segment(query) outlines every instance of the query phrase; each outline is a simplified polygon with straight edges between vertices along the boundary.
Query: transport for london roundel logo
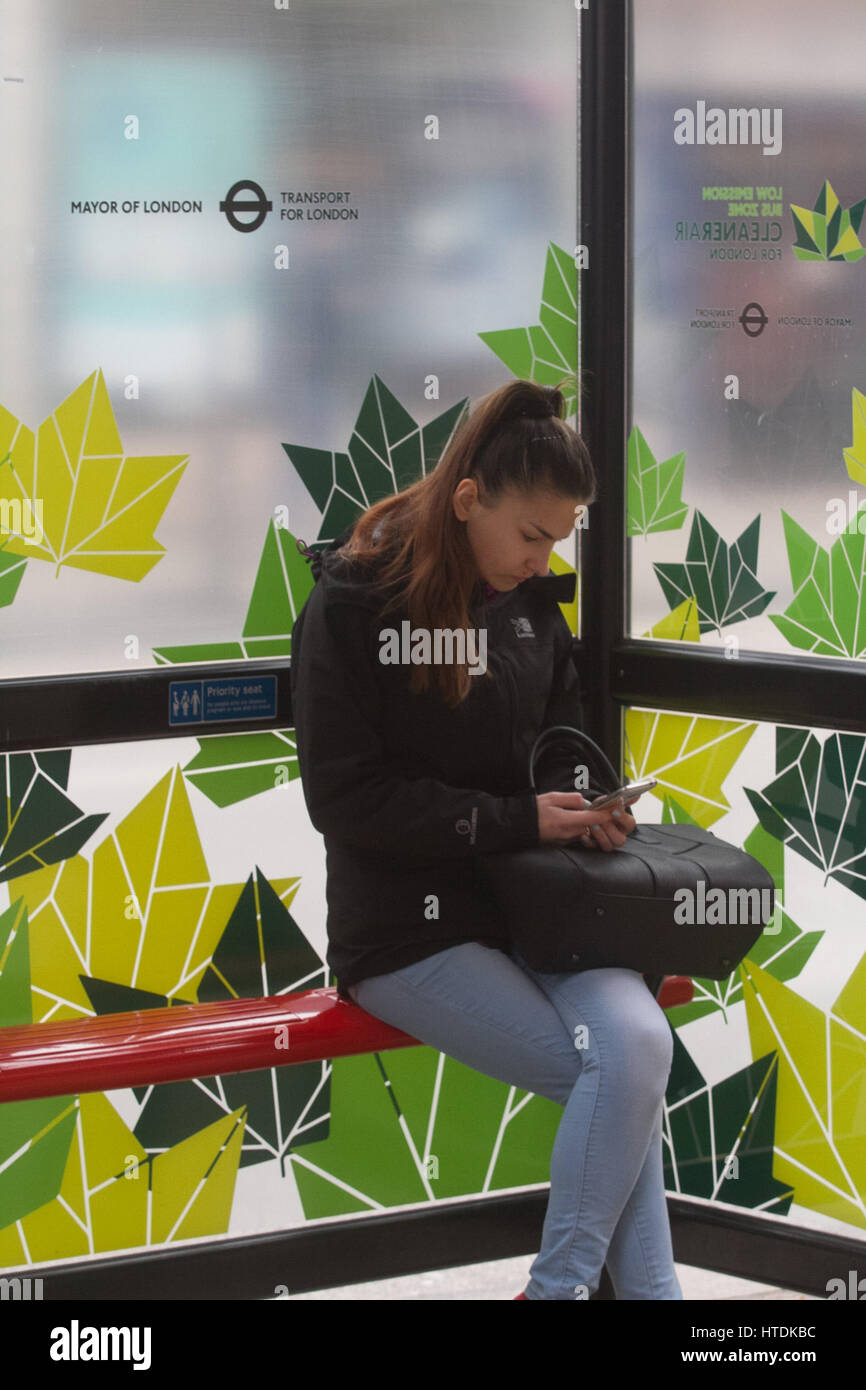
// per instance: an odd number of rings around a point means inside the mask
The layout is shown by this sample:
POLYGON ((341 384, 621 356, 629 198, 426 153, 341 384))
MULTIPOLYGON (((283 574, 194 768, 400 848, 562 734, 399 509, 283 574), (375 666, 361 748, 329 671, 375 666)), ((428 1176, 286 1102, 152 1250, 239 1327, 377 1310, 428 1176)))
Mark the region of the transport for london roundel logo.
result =
POLYGON ((225 214, 227 220, 234 230, 245 233, 253 232, 261 227, 273 206, 260 185, 251 179, 243 179, 233 183, 224 200, 220 201, 219 210, 225 214), (253 196, 243 197, 244 192, 253 196), (249 216, 251 220, 241 220, 249 216))

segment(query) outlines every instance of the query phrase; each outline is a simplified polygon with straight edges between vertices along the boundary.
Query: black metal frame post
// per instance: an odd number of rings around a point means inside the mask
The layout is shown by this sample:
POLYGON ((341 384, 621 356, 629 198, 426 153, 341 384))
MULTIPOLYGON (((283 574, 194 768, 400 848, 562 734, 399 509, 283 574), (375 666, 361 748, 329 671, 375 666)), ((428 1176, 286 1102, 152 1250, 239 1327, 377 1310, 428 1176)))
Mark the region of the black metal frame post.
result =
POLYGON ((599 493, 583 538, 581 565, 581 637, 577 645, 585 712, 590 730, 616 768, 621 765, 621 711, 612 697, 611 676, 607 655, 625 637, 628 556, 623 519, 625 512, 625 459, 631 357, 627 293, 632 257, 628 212, 631 199, 626 173, 629 169, 630 34, 631 12, 627 0, 606 0, 581 11, 580 132, 580 195, 581 239, 589 258, 580 280, 582 372, 580 426, 599 476, 599 493))
MULTIPOLYGON (((631 375, 633 162, 631 144, 634 60, 632 0, 605 0, 582 12, 581 67, 581 239, 589 249, 589 264, 581 280, 583 389, 580 425, 601 478, 600 494, 584 537, 581 577, 582 602, 580 636, 574 645, 589 730, 616 765, 621 767, 623 710, 637 706, 866 733, 866 663, 740 650, 736 658, 689 643, 668 643, 631 638, 628 631, 629 551, 626 533, 626 450, 631 417, 631 375)), ((863 1259, 864 1241, 835 1237, 723 1206, 668 1197, 676 1260, 826 1297, 827 1252, 837 1263, 843 1249, 852 1262, 863 1259)))

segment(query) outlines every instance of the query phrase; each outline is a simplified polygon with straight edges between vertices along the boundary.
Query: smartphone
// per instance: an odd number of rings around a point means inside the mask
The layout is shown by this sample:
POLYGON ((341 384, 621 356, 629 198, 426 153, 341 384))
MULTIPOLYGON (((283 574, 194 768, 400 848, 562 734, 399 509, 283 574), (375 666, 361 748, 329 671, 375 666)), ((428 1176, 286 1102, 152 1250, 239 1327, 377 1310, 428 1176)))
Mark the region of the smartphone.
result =
POLYGON ((593 800, 590 804, 592 809, 602 809, 620 800, 627 802, 636 798, 644 792, 650 790, 657 785, 658 779, 648 778, 643 780, 622 786, 615 791, 603 795, 593 800))

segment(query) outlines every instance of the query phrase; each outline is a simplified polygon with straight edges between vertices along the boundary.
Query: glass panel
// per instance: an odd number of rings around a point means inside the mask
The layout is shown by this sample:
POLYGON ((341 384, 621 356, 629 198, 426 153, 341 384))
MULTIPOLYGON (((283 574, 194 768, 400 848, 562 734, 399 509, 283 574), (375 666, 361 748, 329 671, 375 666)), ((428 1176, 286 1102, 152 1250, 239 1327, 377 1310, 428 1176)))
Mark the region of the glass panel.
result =
POLYGON ((866 120, 866 100, 858 56, 866 39, 866 11, 837 0, 816 7, 804 0, 695 6, 690 0, 642 0, 634 6, 635 64, 633 144, 634 210, 633 392, 627 465, 631 546, 631 633, 769 651, 866 659, 866 264, 862 225, 866 187, 857 132, 866 120))
POLYGON ((866 888, 866 736, 633 708, 626 712, 624 765, 630 778, 655 775, 660 785, 636 804, 640 821, 694 823, 750 853, 768 869, 776 885, 776 911, 750 954, 726 980, 696 979, 693 1002, 668 1011, 677 1039, 665 1104, 666 1186, 672 1191, 788 1218, 792 1223, 850 1236, 866 1234, 866 945, 863 929, 866 888))
MULTIPOLYGON (((519 374, 549 382, 575 370, 577 11, 557 0, 462 0, 437 6, 394 0, 318 0, 314 6, 254 6, 239 0, 203 7, 158 0, 130 8, 105 0, 7 0, 0 15, 4 275, 0 284, 0 649, 0 677, 149 666, 190 653, 197 659, 286 652, 298 598, 290 564, 296 536, 310 543, 323 536, 334 466, 355 510, 411 478, 437 458, 463 405, 519 374), (361 443, 374 443, 381 412, 392 447, 415 427, 426 433, 383 465, 361 443), (262 198, 271 209, 254 228, 262 198)), ((573 565, 573 541, 559 552, 573 565)))

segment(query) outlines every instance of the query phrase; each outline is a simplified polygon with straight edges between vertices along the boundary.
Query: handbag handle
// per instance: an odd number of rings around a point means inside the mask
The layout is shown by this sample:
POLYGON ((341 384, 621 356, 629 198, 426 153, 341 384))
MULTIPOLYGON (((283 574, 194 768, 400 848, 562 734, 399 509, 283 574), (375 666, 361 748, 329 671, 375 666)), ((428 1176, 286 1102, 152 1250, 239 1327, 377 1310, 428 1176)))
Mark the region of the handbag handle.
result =
POLYGON ((534 743, 529 758, 529 778, 531 787, 535 791, 535 766, 536 758, 546 743, 550 742, 552 735, 570 734, 578 743, 586 746, 604 769, 610 781, 610 785, 602 790, 607 791, 615 791, 621 783, 621 779, 604 752, 591 738, 582 731, 571 726, 557 725, 548 727, 539 734, 534 743))

